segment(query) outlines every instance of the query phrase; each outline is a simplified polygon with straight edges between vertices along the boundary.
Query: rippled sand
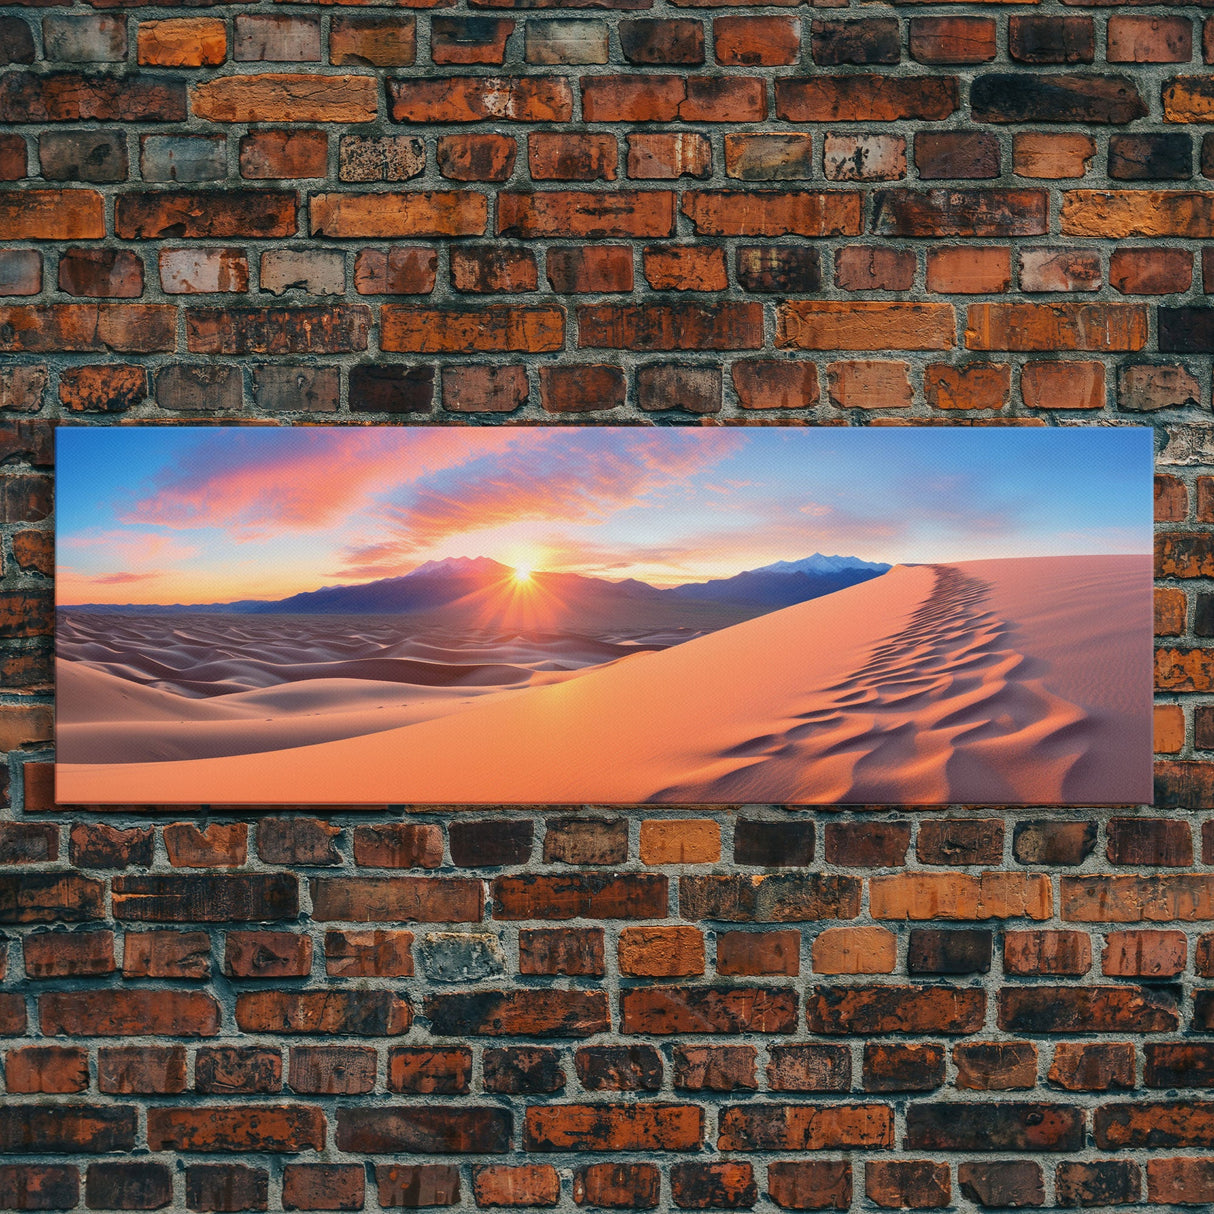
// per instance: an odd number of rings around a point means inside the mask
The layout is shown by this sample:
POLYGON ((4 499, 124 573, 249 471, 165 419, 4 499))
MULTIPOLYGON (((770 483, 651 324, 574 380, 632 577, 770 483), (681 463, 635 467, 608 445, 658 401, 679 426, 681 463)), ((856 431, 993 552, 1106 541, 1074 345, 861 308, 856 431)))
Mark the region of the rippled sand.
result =
POLYGON ((897 568, 859 586, 684 640, 690 634, 398 637, 383 620, 226 617, 70 617, 61 638, 58 798, 72 803, 346 803, 667 802, 1100 804, 1150 801, 1152 565, 1149 556, 1012 559, 897 568))

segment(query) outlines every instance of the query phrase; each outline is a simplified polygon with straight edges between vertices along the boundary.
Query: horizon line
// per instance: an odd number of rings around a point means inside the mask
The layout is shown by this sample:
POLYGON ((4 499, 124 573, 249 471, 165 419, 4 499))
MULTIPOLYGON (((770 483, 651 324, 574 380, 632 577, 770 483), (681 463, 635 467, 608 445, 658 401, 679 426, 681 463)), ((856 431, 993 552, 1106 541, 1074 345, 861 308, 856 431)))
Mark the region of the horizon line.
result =
MULTIPOLYGON (((406 578, 426 564, 440 564, 445 562, 487 560, 506 570, 522 569, 487 556, 473 557, 460 556, 434 561, 424 561, 404 573, 362 581, 338 582, 293 592, 280 598, 260 598, 249 596, 238 596, 231 599, 166 603, 147 603, 92 600, 85 602, 62 603, 56 598, 55 611, 83 607, 191 607, 224 606, 245 602, 269 604, 280 603, 303 594, 312 594, 330 590, 351 589, 406 578)), ((961 560, 935 559, 912 561, 878 561, 832 553, 828 558, 854 559, 869 564, 887 564, 887 568, 881 576, 899 567, 960 564, 986 560, 1068 559, 1100 556, 1107 557, 1114 556, 1153 558, 1152 551, 1138 552, 1080 552, 1057 554, 1022 554, 985 557, 968 557, 961 560)), ((617 585, 627 582, 639 582, 653 589, 672 589, 687 585, 702 585, 768 569, 771 565, 739 570, 736 574, 706 578, 690 578, 680 582, 658 585, 633 576, 614 578, 565 570, 531 568, 527 571, 531 577, 543 574, 568 574, 617 585)), ((790 562, 774 561, 769 564, 790 563, 810 558, 802 557, 790 562)))

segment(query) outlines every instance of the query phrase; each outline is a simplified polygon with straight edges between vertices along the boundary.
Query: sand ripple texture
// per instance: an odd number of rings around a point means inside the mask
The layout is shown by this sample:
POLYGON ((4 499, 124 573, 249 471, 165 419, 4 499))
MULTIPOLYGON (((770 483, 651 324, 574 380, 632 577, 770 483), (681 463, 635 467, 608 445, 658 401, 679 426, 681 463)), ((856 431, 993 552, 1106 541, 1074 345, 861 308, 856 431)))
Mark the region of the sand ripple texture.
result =
MULTIPOLYGON (((364 734, 303 745, 296 734, 288 751, 164 762, 70 762, 58 767, 60 800, 106 802, 578 803, 1110 804, 1151 799, 1151 557, 1143 556, 1021 558, 896 568, 872 581, 670 646, 558 674, 547 685, 498 686, 475 697, 447 692, 443 712, 380 731, 375 711, 349 709, 366 720, 364 734)), ((135 687, 143 695, 169 695, 151 687, 135 687)), ((142 728, 135 710, 125 724, 142 728)))

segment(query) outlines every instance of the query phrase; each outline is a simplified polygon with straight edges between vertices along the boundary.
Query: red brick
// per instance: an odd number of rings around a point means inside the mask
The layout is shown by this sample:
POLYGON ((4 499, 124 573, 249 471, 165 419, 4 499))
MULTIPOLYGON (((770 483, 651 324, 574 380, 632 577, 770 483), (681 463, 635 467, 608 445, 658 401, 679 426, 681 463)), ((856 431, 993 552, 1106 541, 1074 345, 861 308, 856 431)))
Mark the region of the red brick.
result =
POLYGON ((332 17, 329 38, 329 61, 336 65, 388 67, 413 65, 416 55, 416 23, 415 18, 394 14, 390 17, 342 15, 332 17))
POLYGON ((554 291, 562 294, 627 292, 633 289, 633 269, 632 250, 626 246, 551 247, 547 252, 546 263, 547 278, 554 291))
POLYGON ((568 366, 541 366, 540 371, 541 403, 549 412, 581 412, 615 408, 624 405, 626 390, 625 377, 621 368, 603 365, 583 364, 568 366))
POLYGON ((658 1168, 652 1163, 606 1163, 582 1166, 575 1171, 573 1182, 573 1196, 576 1203, 600 1208, 633 1209, 654 1209, 658 1204, 661 1180, 658 1168))
POLYGON ((660 75, 621 75, 608 77, 584 77, 582 81, 583 118, 589 122, 664 122, 676 120, 695 122, 755 122, 766 118, 766 96, 762 80, 751 77, 715 77, 660 75))
POLYGON ((452 284, 456 291, 478 293, 517 293, 535 290, 537 285, 537 269, 534 255, 529 249, 511 248, 499 245, 453 247, 450 254, 450 269, 452 284))
POLYGON ((796 17, 742 17, 714 17, 713 24, 714 51, 717 62, 726 66, 786 65, 796 63, 800 55, 800 23, 796 17))
POLYGON ((971 1103, 935 1102, 912 1105, 908 1108, 905 1146, 911 1149, 974 1151, 1043 1151, 1075 1152, 1083 1146, 1084 1112, 1075 1106, 1028 1102, 971 1103))
POLYGON ((965 1034, 975 1032, 981 1027, 986 1005, 985 993, 979 989, 962 989, 884 985, 880 986, 824 987, 810 988, 807 1000, 807 1021, 811 1032, 829 1034, 852 1033, 934 1033, 965 1034))
POLYGON ((55 71, 39 75, 18 70, 0 77, 0 122, 32 123, 94 121, 182 123, 186 120, 186 90, 183 82, 133 73, 126 75, 94 75, 71 71, 55 71))
POLYGON ((50 1046, 28 1046, 10 1051, 5 1055, 4 1070, 6 1090, 10 1093, 43 1093, 52 1094, 85 1092, 89 1084, 88 1052, 80 1047, 50 1046))
POLYGON ((1107 352, 1140 350, 1145 346, 1147 337, 1145 307, 1130 304, 1074 303, 1042 304, 1017 302, 969 304, 965 340, 967 348, 977 350, 1059 351, 1068 350, 1107 352))
POLYGON ((1015 173, 1021 177, 1053 180, 1082 177, 1086 173, 1088 163, 1096 152, 1096 141, 1089 135, 1077 133, 1020 132, 1013 136, 1013 165, 1015 173))
POLYGON ((1022 368, 1020 380, 1021 397, 1028 408, 1101 409, 1105 404, 1105 381, 1103 364, 1096 362, 1028 362, 1022 368))
POLYGON ((527 1151, 628 1151, 695 1150, 702 1144, 704 1133, 704 1110, 694 1105, 639 1103, 627 1104, 596 1103, 591 1105, 557 1104, 529 1106, 526 1111, 524 1145, 527 1151))
POLYGON ((151 1150, 201 1151, 223 1153, 239 1151, 293 1153, 325 1147, 325 1119, 321 1109, 304 1105, 243 1105, 229 1106, 194 1105, 187 1107, 156 1107, 148 1109, 148 1145, 151 1150))
POLYGON ((806 362, 749 360, 734 363, 730 373, 741 407, 749 409, 790 408, 812 408, 818 403, 818 381, 816 365, 806 362))
POLYGON ((500 121, 568 123, 572 115, 572 96, 569 81, 556 77, 469 77, 393 80, 388 81, 389 116, 396 122, 434 123, 500 121))
POLYGON ((38 251, 11 249, 0 251, 0 294, 11 296, 26 296, 38 294, 42 288, 43 275, 42 256, 38 251))
POLYGON ((383 868, 410 868, 417 867, 431 869, 441 866, 443 857, 443 838, 441 828, 433 824, 416 824, 407 822, 355 827, 353 842, 355 863, 360 866, 383 868))
POLYGON ((519 933, 519 960, 520 974, 557 974, 599 976, 604 975, 604 935, 602 929, 563 928, 557 929, 523 929, 519 933))
POLYGON ((838 409, 859 408, 906 408, 912 404, 912 391, 909 379, 909 366, 906 362, 887 360, 832 362, 827 367, 827 384, 830 403, 838 409))
POLYGON ((138 26, 137 45, 137 58, 140 65, 170 67, 191 67, 214 66, 224 63, 227 51, 226 23, 214 18, 170 18, 162 20, 140 21, 138 26))
POLYGON ((577 1037, 591 1036, 607 1029, 609 1020, 606 997, 602 991, 548 991, 538 1004, 527 990, 498 990, 429 995, 425 1002, 425 1013, 431 1021, 433 1035, 466 1037, 470 1035, 577 1037))
POLYGON ((850 245, 837 251, 835 259, 835 285, 846 291, 871 290, 906 291, 911 289, 915 276, 916 262, 914 254, 906 250, 891 249, 880 246, 866 246, 850 245))
POLYGON ((147 370, 141 366, 108 363, 100 365, 64 368, 60 374, 59 396, 61 403, 74 412, 119 412, 141 404, 148 397, 147 370))
POLYGON ((1000 1028, 1016 1032, 1158 1032, 1175 1031, 1179 1025, 1174 991, 1164 988, 1116 986, 1090 987, 1022 987, 1005 987, 998 995, 1000 1028))
POLYGON ((88 1166, 86 1175, 85 1200, 89 1209, 159 1209, 171 1204, 173 1193, 172 1172, 165 1164, 128 1160, 120 1163, 93 1163, 88 1166))
POLYGON ((957 179, 990 179, 1000 177, 1000 156, 998 139, 988 132, 955 131, 941 132, 920 131, 914 136, 914 161, 920 180, 957 179))
POLYGON ((82 977, 112 973, 115 969, 114 944, 113 932, 105 930, 93 930, 69 932, 56 930, 48 932, 38 932, 25 936, 23 943, 24 971, 31 978, 82 977))
POLYGON ((213 1047, 198 1049, 195 1064, 195 1090, 206 1093, 274 1093, 282 1089, 282 1057, 277 1050, 233 1047, 213 1047))
POLYGON ((542 352, 562 349, 564 336, 564 312, 558 307, 526 307, 506 304, 464 309, 434 309, 409 305, 389 304, 381 309, 380 346, 385 350, 429 353, 507 351, 542 352))
POLYGON ((375 1172, 378 1196, 381 1205, 387 1208, 398 1206, 419 1207, 458 1205, 460 1198, 460 1174, 457 1166, 442 1164, 415 1164, 411 1165, 376 1165, 375 1172))
POLYGON ((685 1209, 735 1209, 752 1207, 758 1199, 758 1189, 754 1180, 752 1164, 744 1162, 721 1161, 709 1163, 681 1162, 672 1165, 670 1175, 672 1197, 676 1206, 685 1209))
POLYGON ((937 188, 922 190, 891 188, 877 194, 873 232, 888 236, 940 236, 993 238, 1045 234, 1048 229, 1047 193, 1043 190, 1027 189, 937 188))
POLYGON ((1030 1089, 1036 1086, 1037 1070, 1037 1048, 1030 1042, 968 1042, 954 1046, 952 1053, 957 1070, 956 1088, 972 1090, 995 1090, 1030 1089))
POLYGON ((359 1164, 287 1164, 283 1172, 282 1202, 284 1210, 362 1210, 365 1202, 365 1169, 359 1164))
POLYGON ((39 995, 39 1013, 43 1035, 92 1036, 162 1035, 169 1036, 215 1036, 219 1031, 220 1009, 213 997, 203 992, 164 990, 109 989, 105 990, 48 992, 39 995))
POLYGON ((703 25, 697 20, 637 20, 627 19, 620 21, 618 29, 621 49, 626 62, 647 65, 674 64, 701 64, 705 58, 703 25))
POLYGON ((509 1148, 512 1119, 510 1112, 498 1107, 428 1105, 346 1106, 337 1109, 335 1143, 340 1150, 362 1154, 446 1153, 502 1154, 509 1148))
POLYGON ((760 348, 763 340, 762 306, 750 303, 695 303, 647 304, 624 304, 582 305, 578 307, 578 342, 580 347, 643 350, 716 350, 760 348))
POLYGON ((429 294, 436 285, 437 251, 432 248, 418 248, 407 246, 395 246, 385 250, 377 249, 363 249, 356 255, 354 270, 354 285, 357 292, 364 295, 385 294, 429 294))
POLYGON ((865 1044, 863 1058, 863 1087, 866 1092, 917 1092, 934 1090, 944 1084, 946 1059, 943 1047, 932 1043, 910 1044, 871 1044, 865 1044))
POLYGON ((267 122, 321 122, 354 123, 375 121, 377 114, 375 78, 364 75, 326 75, 326 88, 320 91, 315 88, 314 77, 304 74, 274 74, 215 77, 193 86, 191 99, 194 114, 209 121, 234 123, 267 122))
POLYGON ((1062 1042, 1055 1047, 1054 1058, 1048 1075, 1049 1083, 1071 1091, 1102 1091, 1133 1088, 1135 1084, 1135 1049, 1131 1043, 1076 1043, 1062 1042))
POLYGON ((617 141, 614 135, 594 133, 533 132, 528 135, 528 169, 533 180, 611 181, 616 178, 618 155, 617 141))
POLYGON ((717 1146, 721 1151, 818 1150, 857 1147, 892 1146, 894 1132, 892 1108, 883 1104, 836 1104, 828 1105, 751 1103, 746 1105, 723 1107, 720 1114, 720 1131, 717 1146))
POLYGON ((369 1093, 376 1084, 377 1052, 371 1048, 327 1046, 317 1047, 294 1047, 290 1049, 289 1074, 288 1081, 292 1091, 309 1094, 349 1095, 369 1093))
POLYGON ((1120 248, 1114 250, 1110 259, 1109 284, 1123 294, 1166 294, 1184 292, 1192 286, 1193 266, 1190 250, 1184 249, 1158 248, 1120 248))
POLYGON ((892 973, 896 965, 897 941, 893 933, 880 926, 826 928, 815 937, 812 948, 812 964, 815 972, 833 974, 892 973))
POLYGON ((0 351, 57 351, 147 353, 173 350, 176 345, 177 309, 168 305, 99 303, 91 304, 13 305, 0 307, 0 351))
POLYGON ((756 933, 732 931, 718 933, 717 938, 716 965, 718 974, 756 976, 771 974, 797 976, 800 972, 800 932, 794 931, 756 933))
POLYGON ((352 194, 325 193, 312 195, 309 202, 311 235, 342 238, 355 237, 427 237, 483 235, 487 220, 487 203, 485 197, 472 191, 434 191, 436 192, 352 194))
POLYGON ((1106 830, 1108 841, 1106 855, 1111 863, 1138 866, 1188 866, 1193 864, 1193 848, 1190 828, 1188 822, 1158 818, 1114 818, 1109 820, 1106 830))
MULTIPOLYGON (((1164 1159, 1154 1158, 1147 1161, 1147 1197, 1152 1203, 1194 1205, 1214 1202, 1214 1158, 1176 1158, 1164 1159)), ((1140 1193, 1136 1184, 1129 1200, 1137 1200, 1140 1193)))
POLYGON ((529 392, 525 367, 519 366, 445 367, 442 376, 443 407, 449 411, 462 412, 510 412, 526 403, 529 392))
POLYGON ((625 1033, 667 1034, 685 1032, 703 1033, 792 1032, 796 1027, 796 1001, 794 992, 787 988, 708 987, 650 987, 622 990, 620 997, 621 1031, 625 1033))
POLYGON ((210 937, 204 932, 165 931, 126 932, 124 936, 123 975, 127 977, 204 979, 210 976, 210 937))
POLYGON ((561 1188, 559 1174, 553 1166, 544 1164, 526 1164, 515 1166, 495 1164, 475 1167, 472 1175, 474 1197, 478 1208, 553 1206, 559 1203, 561 1188))
POLYGON ((719 291, 727 288, 728 282, 724 250, 700 245, 650 246, 644 250, 643 259, 645 279, 654 290, 682 290, 719 291))
POLYGON ((1011 280, 1010 249, 996 246, 992 247, 955 246, 929 250, 927 258, 927 286, 930 291, 957 294, 976 294, 999 293, 1007 290, 1011 280))
POLYGON ((213 822, 203 830, 191 823, 177 823, 165 826, 163 832, 164 841, 171 865, 182 867, 237 867, 245 862, 247 855, 247 825, 243 823, 227 823, 213 822))
POLYGON ((224 968, 227 974, 237 977, 262 978, 289 977, 307 977, 311 970, 312 958, 312 940, 307 936, 287 931, 230 931, 226 934, 224 968))
POLYGON ((853 192, 794 192, 720 190, 716 191, 689 191, 684 194, 681 209, 691 220, 698 234, 709 236, 771 236, 794 235, 808 236, 855 235, 860 234, 862 221, 860 195, 853 192))
POLYGON ((463 1094, 469 1092, 472 1073, 472 1051, 464 1047, 451 1048, 401 1047, 390 1050, 388 1060, 388 1090, 396 1092, 410 1092, 420 1094, 463 1094))
POLYGON ((269 1173, 263 1169, 234 1164, 188 1165, 185 1169, 186 1204, 190 1210, 231 1212, 250 1210, 267 1210, 269 1173))
POLYGON ((684 176, 703 178, 710 174, 712 162, 711 146, 705 135, 692 132, 627 133, 627 176, 633 179, 662 180, 674 180, 684 176))
POLYGON ((511 175, 517 154, 517 145, 514 139, 498 134, 441 135, 436 144, 436 159, 440 174, 449 180, 465 181, 504 181, 511 175))
POLYGON ((777 305, 777 330, 775 344, 779 348, 869 350, 904 349, 946 349, 955 345, 955 320, 952 306, 947 304, 874 301, 796 301, 777 305))
POLYGON ((115 235, 124 240, 137 240, 169 236, 188 239, 231 236, 250 237, 295 236, 297 201, 294 192, 240 189, 220 191, 138 191, 120 194, 115 203, 115 235))
POLYGON ((957 17, 913 17, 909 24, 909 47, 911 55, 917 62, 929 64, 976 64, 989 62, 996 57, 996 22, 990 17, 961 16, 957 17))
POLYGON ((1009 403, 1011 392, 1011 369, 1009 365, 983 362, 954 366, 943 364, 929 364, 924 371, 924 392, 929 406, 941 409, 978 409, 999 410, 1009 403))
POLYGON ((1009 18, 1009 52, 1013 60, 1034 64, 1091 63, 1094 59, 1094 24, 1091 17, 1074 16, 1066 17, 1051 16, 1046 17, 1016 15, 1009 18))
POLYGON ((607 238, 649 236, 656 237, 671 236, 674 230, 674 195, 667 191, 640 191, 619 190, 610 192, 582 191, 535 191, 527 193, 502 192, 498 197, 497 231, 499 235, 527 238, 549 236, 607 238))
POLYGON ((618 949, 620 971, 631 976, 662 977, 702 974, 705 968, 705 956, 703 936, 698 928, 676 926, 628 927, 621 932, 618 949))
POLYGON ((326 972, 333 977, 411 976, 414 972, 411 950, 413 934, 409 932, 385 930, 363 931, 327 931, 325 937, 326 972))
POLYGON ((815 1092, 848 1091, 851 1085, 851 1055, 847 1046, 830 1044, 811 1044, 807 1045, 773 1045, 769 1047, 770 1062, 767 1069, 768 1087, 776 1091, 815 1092))
POLYGON ((369 1036, 390 1036, 406 1032, 412 1021, 412 1011, 408 1002, 385 989, 288 991, 268 989, 238 994, 235 1007, 236 1023, 245 1032, 364 1035, 369 1036))
POLYGON ((768 1188, 772 1201, 781 1208, 799 1210, 816 1210, 823 1209, 846 1210, 851 1209, 852 1189, 851 1164, 845 1161, 773 1161, 768 1166, 768 1188))
POLYGON ((8 1209, 70 1209, 79 1202, 79 1175, 76 1165, 52 1165, 20 1163, 0 1165, 0 1207, 8 1209))
POLYGON ((899 77, 857 73, 848 75, 824 75, 776 80, 776 109, 778 117, 791 122, 877 122, 904 119, 940 120, 949 117, 959 106, 957 78, 938 76, 899 77))
POLYGON ((507 42, 515 27, 515 21, 507 19, 444 17, 434 16, 431 21, 431 56, 435 64, 500 64, 504 61, 507 42))
POLYGON ((920 1160, 869 1160, 865 1165, 865 1196, 878 1207, 893 1209, 933 1209, 948 1206, 951 1202, 951 1186, 949 1164, 920 1160))

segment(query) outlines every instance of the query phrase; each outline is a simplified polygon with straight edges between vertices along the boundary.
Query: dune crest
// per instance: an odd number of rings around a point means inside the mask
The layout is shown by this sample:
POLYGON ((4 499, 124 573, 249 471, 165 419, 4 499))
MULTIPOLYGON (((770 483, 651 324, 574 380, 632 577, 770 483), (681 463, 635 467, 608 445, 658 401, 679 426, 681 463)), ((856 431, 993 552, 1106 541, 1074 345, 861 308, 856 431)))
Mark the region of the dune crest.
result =
POLYGON ((490 690, 440 716, 382 730, 368 710, 365 733, 269 753, 144 763, 63 763, 57 770, 60 801, 129 802, 611 802, 944 803, 955 801, 1034 804, 1122 802, 1150 798, 1151 618, 1150 556, 1014 558, 894 569, 872 581, 720 629, 668 649, 639 653, 562 675, 552 683, 533 665, 530 686, 490 690))

